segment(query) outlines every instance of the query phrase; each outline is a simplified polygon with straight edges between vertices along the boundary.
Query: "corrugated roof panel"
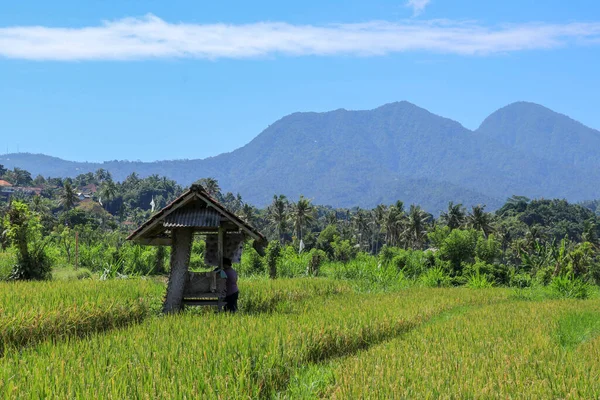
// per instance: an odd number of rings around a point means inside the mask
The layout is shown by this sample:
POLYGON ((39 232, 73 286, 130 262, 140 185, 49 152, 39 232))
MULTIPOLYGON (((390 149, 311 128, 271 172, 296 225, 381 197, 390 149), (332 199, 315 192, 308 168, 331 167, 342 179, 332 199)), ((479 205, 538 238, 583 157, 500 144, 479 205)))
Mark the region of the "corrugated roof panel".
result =
POLYGON ((177 210, 165 217, 162 225, 166 228, 182 228, 186 227, 201 228, 218 228, 220 225, 221 214, 212 208, 205 208, 203 209, 177 210))

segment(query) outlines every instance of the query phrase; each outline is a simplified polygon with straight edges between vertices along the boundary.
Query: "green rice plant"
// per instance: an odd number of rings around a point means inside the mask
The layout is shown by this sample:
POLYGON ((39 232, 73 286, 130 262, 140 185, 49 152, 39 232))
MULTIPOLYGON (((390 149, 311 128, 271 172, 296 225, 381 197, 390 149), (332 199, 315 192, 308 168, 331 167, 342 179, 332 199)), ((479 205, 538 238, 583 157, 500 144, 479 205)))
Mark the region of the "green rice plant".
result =
POLYGON ((314 298, 323 298, 334 295, 348 293, 352 292, 351 286, 345 282, 324 278, 317 278, 307 279, 295 278, 293 279, 279 279, 275 280, 259 279, 254 279, 244 280, 239 283, 240 289, 239 306, 241 312, 248 313, 258 313, 273 312, 288 308, 295 303, 314 298))
POLYGON ((92 280, 78 281, 18 282, 0 283, 0 355, 11 348, 18 348, 45 340, 66 338, 72 336, 80 336, 93 332, 106 330, 140 321, 149 316, 162 297, 163 285, 149 280, 112 281, 103 282, 92 280))
POLYGON ((600 313, 584 310, 579 310, 574 312, 569 312, 559 318, 556 333, 556 337, 559 344, 567 348, 573 348, 580 344, 591 340, 600 334, 600 313))
POLYGON ((0 396, 14 398, 209 398, 269 398, 286 389, 295 373, 308 365, 355 353, 360 350, 407 333, 439 313, 464 305, 495 302, 507 298, 504 291, 473 291, 461 289, 444 289, 438 290, 410 289, 398 294, 346 294, 314 299, 304 304, 302 309, 287 313, 226 315, 222 314, 193 315, 185 314, 150 319, 142 324, 104 334, 95 334, 83 339, 60 343, 45 342, 17 354, 13 352, 0 360, 0 396))
POLYGON ((598 398, 600 394, 600 380, 597 372, 600 367, 600 338, 595 334, 597 317, 600 310, 600 300, 579 301, 563 300, 539 302, 507 302, 468 309, 464 313, 452 314, 450 318, 439 319, 423 325, 404 336, 379 345, 333 364, 324 374, 333 374, 332 384, 320 394, 325 398, 463 398, 476 399, 499 398, 598 398), (566 349, 562 343, 580 342, 576 348, 566 349), (557 328, 563 342, 555 340, 557 328), (581 343, 581 332, 586 339, 581 343))
MULTIPOLYGON (((103 281, 89 280, 78 282, 71 281, 37 282, 9 282, 0 284, 0 355, 5 349, 18 348, 49 339, 62 339, 73 336, 80 336, 93 332, 107 330, 134 323, 138 323, 150 316, 157 314, 165 291, 165 284, 146 279, 128 279, 103 281)), ((246 313, 273 312, 294 303, 317 297, 322 298, 333 295, 352 292, 350 286, 344 283, 326 279, 281 279, 274 282, 264 279, 239 282, 242 292, 240 300, 240 311, 246 313)), ((75 273, 87 275, 87 270, 69 271, 71 279, 79 278, 75 273)))

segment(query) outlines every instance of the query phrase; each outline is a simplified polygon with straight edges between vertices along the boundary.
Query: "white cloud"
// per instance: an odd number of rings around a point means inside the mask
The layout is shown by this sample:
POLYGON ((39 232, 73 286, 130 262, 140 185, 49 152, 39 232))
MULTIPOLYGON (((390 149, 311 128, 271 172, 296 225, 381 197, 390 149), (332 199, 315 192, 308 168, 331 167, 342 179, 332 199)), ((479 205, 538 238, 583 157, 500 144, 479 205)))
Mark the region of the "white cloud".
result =
POLYGON ((342 55, 361 56, 374 56, 413 51, 467 55, 481 55, 586 44, 597 45, 600 38, 600 22, 555 24, 537 23, 495 26, 490 27, 471 22, 459 22, 446 20, 390 22, 380 21, 352 24, 336 24, 321 26, 268 22, 263 22, 241 25, 168 23, 153 15, 148 15, 142 18, 127 18, 92 27, 66 28, 28 26, 0 28, 0 57, 17 59, 70 61, 75 60, 125 60, 171 58, 190 58, 207 59, 260 57, 278 54, 297 56, 309 55, 324 56, 342 55))
POLYGON ((413 10, 413 16, 416 16, 422 13, 431 0, 408 0, 408 1, 405 6, 412 8, 413 10))

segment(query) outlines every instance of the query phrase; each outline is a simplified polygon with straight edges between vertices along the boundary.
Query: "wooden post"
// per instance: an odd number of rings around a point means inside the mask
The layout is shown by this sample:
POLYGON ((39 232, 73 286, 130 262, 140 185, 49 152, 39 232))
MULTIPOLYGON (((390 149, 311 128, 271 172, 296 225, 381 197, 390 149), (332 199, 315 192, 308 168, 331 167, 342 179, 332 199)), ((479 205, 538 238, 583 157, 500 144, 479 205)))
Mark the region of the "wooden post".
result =
POLYGON ((185 228, 173 229, 172 236, 172 247, 170 263, 171 268, 167 291, 163 307, 163 313, 172 313, 180 311, 182 304, 184 290, 190 259, 193 235, 193 230, 185 228))
POLYGON ((74 270, 77 270, 78 268, 78 262, 79 244, 79 236, 77 230, 75 233, 75 259, 74 270))
POLYGON ((224 228, 221 226, 219 226, 218 233, 218 250, 217 254, 218 258, 218 265, 220 269, 223 269, 223 265, 224 245, 224 228))

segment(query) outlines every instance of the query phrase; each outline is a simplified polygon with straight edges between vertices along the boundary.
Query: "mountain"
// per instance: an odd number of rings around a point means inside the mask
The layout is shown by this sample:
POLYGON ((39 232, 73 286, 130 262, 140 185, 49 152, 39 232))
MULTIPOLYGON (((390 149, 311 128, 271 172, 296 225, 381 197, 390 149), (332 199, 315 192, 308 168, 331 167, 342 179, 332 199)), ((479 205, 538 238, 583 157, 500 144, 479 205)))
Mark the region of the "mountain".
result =
POLYGON ((600 131, 592 129, 566 116, 534 103, 518 102, 509 105, 495 112, 485 119, 477 131, 482 136, 505 144, 516 150, 547 160, 582 169, 597 169, 600 164, 600 131))
POLYGON ((391 203, 399 199, 409 204, 416 203, 435 213, 445 208, 449 201, 461 202, 466 205, 487 204, 490 209, 498 207, 507 197, 516 194, 532 197, 558 197, 576 201, 598 197, 599 172, 588 167, 599 154, 600 147, 589 147, 597 140, 598 132, 543 107, 528 103, 517 103, 506 107, 489 116, 477 131, 470 131, 457 122, 433 114, 408 102, 385 104, 373 110, 358 111, 338 110, 322 113, 305 112, 291 114, 275 122, 245 146, 232 152, 201 160, 162 161, 150 163, 113 161, 102 163, 76 163, 41 155, 15 154, 0 157, 0 163, 10 167, 17 166, 45 176, 72 176, 101 168, 109 170, 117 180, 121 180, 134 171, 143 176, 154 174, 164 175, 186 185, 202 177, 216 177, 224 190, 241 193, 244 199, 259 206, 267 205, 275 194, 284 193, 293 200, 302 194, 321 204, 345 207, 354 206, 371 207, 379 203, 391 203), (561 142, 561 134, 570 138, 561 142))

